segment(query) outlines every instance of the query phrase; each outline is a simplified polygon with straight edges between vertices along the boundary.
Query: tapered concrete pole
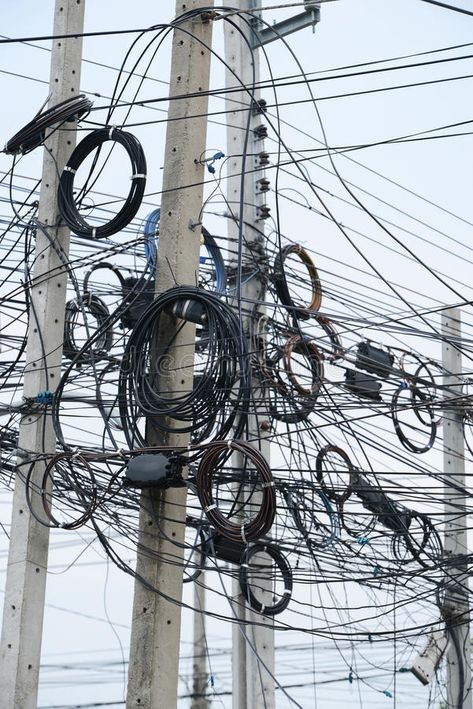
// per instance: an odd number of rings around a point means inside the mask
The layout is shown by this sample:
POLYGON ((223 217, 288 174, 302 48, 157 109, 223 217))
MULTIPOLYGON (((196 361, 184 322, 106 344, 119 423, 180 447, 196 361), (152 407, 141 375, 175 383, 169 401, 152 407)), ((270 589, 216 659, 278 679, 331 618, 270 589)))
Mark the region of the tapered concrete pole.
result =
MULTIPOLYGON (((0 653, 0 703, 3 709, 36 709, 43 623, 49 538, 49 529, 39 524, 29 512, 25 494, 24 475, 28 466, 20 468, 15 483, 0 653)), ((63 264, 50 240, 41 230, 37 229, 34 267, 30 295, 30 313, 23 395, 34 399, 40 391, 54 391, 61 374, 61 367, 66 295, 66 273, 63 264)), ((57 130, 47 141, 44 154, 38 217, 67 260, 69 250, 69 229, 54 226, 58 223, 57 194, 59 176, 75 145, 74 124, 67 124, 68 131, 57 130)), ((82 38, 63 38, 52 41, 49 106, 54 105, 79 93, 82 46, 82 38)), ((19 447, 29 453, 19 459, 19 463, 26 464, 35 460, 37 454, 56 452, 56 437, 49 414, 40 411, 23 416, 19 430, 19 447)), ((54 12, 53 35, 80 34, 83 30, 85 0, 57 0, 54 12)), ((39 485, 44 467, 37 462, 31 483, 39 485)), ((36 505, 39 497, 33 493, 32 502, 36 505)))

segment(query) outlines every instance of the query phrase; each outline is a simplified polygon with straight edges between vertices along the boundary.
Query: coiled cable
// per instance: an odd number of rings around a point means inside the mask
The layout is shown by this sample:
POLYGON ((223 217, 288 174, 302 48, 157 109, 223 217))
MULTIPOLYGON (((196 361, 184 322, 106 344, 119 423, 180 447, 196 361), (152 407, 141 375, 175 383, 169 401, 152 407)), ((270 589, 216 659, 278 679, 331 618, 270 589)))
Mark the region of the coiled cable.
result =
MULTIPOLYGON (((276 499, 274 481, 267 461, 259 451, 243 440, 216 440, 208 444, 197 469, 196 478, 197 495, 204 511, 210 523, 226 538, 235 541, 246 543, 250 541, 255 541, 269 532, 273 523, 276 511, 276 499), (239 486, 249 488, 246 507, 251 509, 252 514, 249 520, 236 523, 229 520, 235 513, 234 505, 227 514, 219 508, 212 492, 212 486, 222 472, 232 451, 238 451, 252 464, 251 475, 245 469, 245 475, 249 481, 243 481, 240 473, 239 486), (257 490, 259 502, 254 502, 257 490), (256 506, 258 511, 253 513, 256 506)), ((239 502, 238 514, 245 513, 245 502, 239 502)))
POLYGON ((81 141, 74 150, 61 175, 58 192, 58 209, 64 221, 74 234, 83 238, 99 239, 109 237, 125 228, 132 220, 136 214, 141 204, 145 189, 146 181, 146 159, 141 145, 135 136, 131 134, 113 127, 106 127, 92 132, 81 141), (132 169, 130 190, 122 209, 108 222, 96 227, 89 224, 81 215, 74 198, 74 178, 78 169, 91 152, 109 141, 120 144, 124 147, 129 157, 132 169))

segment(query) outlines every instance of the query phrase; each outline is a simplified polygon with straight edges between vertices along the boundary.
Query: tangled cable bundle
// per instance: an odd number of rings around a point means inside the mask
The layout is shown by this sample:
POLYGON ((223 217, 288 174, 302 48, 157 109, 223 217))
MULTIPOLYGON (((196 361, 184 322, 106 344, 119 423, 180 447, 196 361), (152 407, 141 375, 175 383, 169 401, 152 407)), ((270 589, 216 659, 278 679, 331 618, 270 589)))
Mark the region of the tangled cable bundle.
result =
POLYGON ((58 124, 78 120, 88 113, 94 103, 83 94, 79 94, 38 113, 33 119, 16 133, 5 145, 4 152, 8 154, 25 154, 31 151, 40 145, 46 138, 46 129, 58 124))
MULTIPOLYGON (((207 445, 196 474, 196 483, 198 498, 209 521, 225 538, 244 543, 257 540, 269 532, 273 523, 276 511, 276 499, 274 481, 268 463, 260 452, 244 440, 216 440, 207 445), (246 463, 243 463, 242 469, 234 476, 230 476, 230 481, 235 485, 234 498, 230 502, 230 509, 226 513, 219 509, 218 502, 212 491, 213 485, 219 482, 232 451, 240 453, 252 466, 251 474, 246 475, 246 463), (256 507, 258 511, 247 521, 242 520, 246 509, 256 507), (234 516, 241 517, 242 521, 233 522, 229 519, 234 516), (241 494, 245 496, 245 500, 237 500, 241 494)), ((224 478, 228 483, 228 475, 224 478)))
POLYGON ((64 331, 64 356, 79 364, 88 362, 92 360, 97 361, 109 352, 113 343, 113 332, 112 325, 109 321, 110 313, 105 303, 97 296, 91 293, 86 293, 79 298, 69 301, 66 305, 64 331), (83 327, 88 335, 87 340, 92 340, 90 347, 85 347, 85 342, 77 342, 77 331, 81 314, 84 321, 83 327), (92 325, 94 332, 89 332, 92 325))
POLYGON ((90 239, 99 239, 109 237, 125 228, 135 216, 141 204, 145 189, 147 168, 145 156, 141 145, 135 136, 129 133, 113 127, 106 127, 92 132, 81 141, 74 150, 61 175, 58 191, 58 209, 64 221, 77 236, 90 239), (91 152, 102 147, 107 142, 118 143, 124 147, 130 160, 132 170, 130 191, 122 208, 111 220, 97 227, 90 225, 81 215, 74 197, 74 176, 81 165, 91 152))
POLYGON ((31 464, 27 473, 25 483, 27 503, 32 514, 38 522, 45 526, 53 528, 58 527, 69 530, 74 530, 79 528, 89 521, 97 505, 97 487, 94 472, 88 460, 83 455, 65 452, 53 456, 46 464, 39 489, 33 483, 33 477, 35 473, 35 463, 31 464), (41 517, 34 501, 36 496, 40 497, 42 508, 45 518, 41 517))
POLYGON ((153 426, 163 431, 175 430, 175 424, 169 423, 169 419, 183 423, 177 430, 193 433, 194 441, 202 440, 209 436, 220 438, 230 430, 238 413, 243 421, 246 412, 249 382, 247 347, 241 337, 240 326, 234 311, 216 295, 192 286, 179 286, 171 289, 157 297, 144 313, 132 332, 126 346, 119 377, 120 416, 129 447, 144 446, 146 441, 137 424, 137 416, 151 418, 153 426), (174 335, 167 337, 167 323, 181 321, 180 330, 188 320, 202 325, 197 366, 194 375, 194 385, 190 392, 168 394, 166 384, 168 373, 193 366, 193 361, 169 361, 168 352, 174 341, 174 335))
POLYGON ((432 399, 417 387, 412 385, 408 386, 401 384, 394 393, 391 405, 391 415, 396 433, 402 445, 411 452, 419 454, 429 451, 432 447, 436 438, 437 426, 432 405, 432 399), (401 416, 402 412, 409 413, 414 410, 416 420, 415 424, 408 422, 403 422, 401 416), (400 397, 407 392, 409 393, 409 402, 403 406, 400 402, 400 397), (418 437, 414 440, 410 438, 413 434, 418 437), (406 434, 404 429, 407 429, 410 435, 406 434), (418 440, 421 435, 421 441, 418 440))

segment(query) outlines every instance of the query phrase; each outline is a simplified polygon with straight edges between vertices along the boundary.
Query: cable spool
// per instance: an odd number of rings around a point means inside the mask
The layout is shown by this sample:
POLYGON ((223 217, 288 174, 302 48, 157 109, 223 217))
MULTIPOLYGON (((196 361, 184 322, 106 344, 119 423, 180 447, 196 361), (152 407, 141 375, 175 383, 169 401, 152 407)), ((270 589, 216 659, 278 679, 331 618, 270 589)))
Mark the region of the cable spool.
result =
MULTIPOLYGON (((143 235, 145 236, 144 246, 148 269, 154 279, 156 275, 156 261, 157 243, 159 230, 160 212, 160 208, 156 208, 146 217, 143 235)), ((203 242, 209 253, 214 265, 215 271, 215 285, 214 292, 219 293, 226 293, 227 278, 225 264, 220 250, 215 239, 205 227, 201 225, 201 231, 203 242)))
POLYGON ((301 246, 297 244, 290 244, 280 250, 275 259, 273 269, 273 277, 277 295, 282 304, 289 308, 294 316, 298 318, 307 319, 319 310, 322 300, 322 292, 320 280, 316 267, 307 251, 301 246), (291 295, 288 285, 287 278, 285 271, 285 261, 291 253, 297 255, 307 270, 309 277, 311 289, 311 300, 307 305, 296 303, 291 295))
POLYGON ((293 586, 292 572, 288 562, 277 546, 273 544, 258 543, 252 545, 247 548, 241 560, 239 575, 239 580, 242 593, 252 609, 265 615, 274 616, 284 611, 290 602, 293 586), (258 583, 251 580, 251 574, 252 566, 263 582, 268 571, 271 567, 256 560, 255 556, 265 554, 271 558, 282 578, 284 585, 284 589, 278 602, 268 605, 262 604, 251 587, 256 587, 258 583))
POLYGON ((239 322, 233 310, 217 296, 192 286, 181 286, 173 288, 158 296, 151 304, 133 330, 126 345, 119 378, 119 401, 121 421, 129 448, 144 447, 146 443, 138 425, 139 416, 153 419, 153 426, 163 431, 176 430, 176 424, 169 421, 180 422, 179 431, 192 433, 195 443, 211 436, 221 438, 229 432, 238 413, 243 426, 249 386, 248 361, 245 341, 241 339, 239 322), (168 350, 174 339, 174 324, 177 318, 183 325, 187 316, 192 323, 205 317, 208 340, 205 352, 200 354, 195 371, 193 388, 178 395, 169 394, 166 387, 170 371, 184 371, 194 364, 194 358, 169 362, 168 350), (156 360, 151 367, 155 343, 159 343, 156 353, 156 360))
MULTIPOLYGON (((407 387, 402 383, 395 392, 392 399, 391 408, 391 414, 395 431, 401 443, 408 451, 419 454, 425 453, 431 449, 436 439, 437 426, 432 409, 430 405, 428 397, 419 389, 412 385, 407 387), (401 394, 406 392, 409 389, 410 398, 409 405, 403 407, 403 410, 411 411, 420 404, 412 403, 417 400, 422 402, 422 409, 427 412, 430 418, 430 430, 427 442, 423 445, 413 442, 407 437, 402 428, 403 425, 415 430, 419 432, 419 427, 412 424, 401 424, 399 417, 400 407, 399 402, 399 398, 401 394), (415 395, 413 399, 411 390, 415 390, 415 395)), ((417 420, 423 424, 423 419, 417 415, 417 420)))
POLYGON ((57 124, 61 124, 78 120, 88 113, 93 105, 92 101, 83 94, 79 94, 38 113, 33 119, 16 133, 5 145, 4 152, 8 154, 26 154, 42 144, 46 137, 46 130, 57 124))
POLYGON ((319 451, 316 460, 316 472, 317 480, 323 491, 329 499, 339 504, 344 502, 350 495, 352 491, 351 484, 354 468, 352 463, 347 453, 339 447, 334 445, 328 444, 319 451), (337 470, 336 464, 331 461, 330 468, 327 467, 329 455, 338 457, 346 467, 345 471, 337 470))
MULTIPOLYGON (((197 493, 201 506, 209 521, 215 529, 228 539, 245 543, 256 540, 268 533, 274 520, 276 509, 276 500, 274 482, 268 463, 259 451, 243 440, 226 441, 222 440, 216 440, 207 445, 196 474, 196 481, 197 493), (253 467, 247 483, 242 479, 244 471, 240 471, 235 481, 242 488, 247 485, 251 488, 249 495, 250 503, 246 504, 241 501, 237 503, 237 513, 235 509, 236 500, 232 505, 228 514, 219 509, 218 502, 212 492, 212 485, 230 457, 232 451, 236 451, 242 454, 245 460, 250 462, 253 467), (229 519, 235 514, 240 515, 245 512, 245 508, 253 507, 257 505, 257 512, 246 522, 233 523, 229 519), (254 501, 256 491, 261 495, 261 501, 254 501)), ((238 497, 239 489, 234 493, 238 497)))
POLYGON ((79 298, 70 301, 66 304, 64 330, 64 346, 63 355, 79 364, 100 360, 109 352, 113 344, 113 332, 112 325, 108 323, 110 314, 106 305, 100 298, 90 293, 86 293, 79 298), (88 324, 87 313, 96 321, 93 335, 88 337, 91 341, 90 347, 86 347, 86 342, 79 344, 76 338, 76 331, 78 327, 78 318, 82 315, 84 319, 84 323, 87 329, 88 324))
POLYGON ((122 230, 132 221, 140 206, 144 194, 146 182, 146 161, 143 150, 138 140, 131 134, 113 127, 107 127, 92 132, 79 143, 73 152, 61 175, 58 192, 58 209, 64 221, 74 234, 80 237, 90 239, 100 239, 108 237, 122 230), (125 149, 130 160, 132 169, 131 180, 131 187, 125 203, 121 209, 109 222, 97 227, 93 227, 81 216, 74 198, 74 177, 77 171, 89 154, 109 141, 122 145, 125 149))

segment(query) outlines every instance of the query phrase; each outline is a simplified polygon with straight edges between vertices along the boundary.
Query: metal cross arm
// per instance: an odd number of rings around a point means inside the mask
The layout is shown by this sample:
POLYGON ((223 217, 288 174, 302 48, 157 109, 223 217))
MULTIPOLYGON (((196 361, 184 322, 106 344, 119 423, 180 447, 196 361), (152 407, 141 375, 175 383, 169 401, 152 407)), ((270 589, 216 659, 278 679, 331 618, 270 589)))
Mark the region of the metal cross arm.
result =
POLYGON ((264 45, 288 35, 292 33, 310 26, 314 27, 320 20, 320 3, 306 0, 305 4, 304 11, 293 17, 281 21, 269 27, 267 26, 261 29, 255 29, 252 42, 254 48, 264 45))

